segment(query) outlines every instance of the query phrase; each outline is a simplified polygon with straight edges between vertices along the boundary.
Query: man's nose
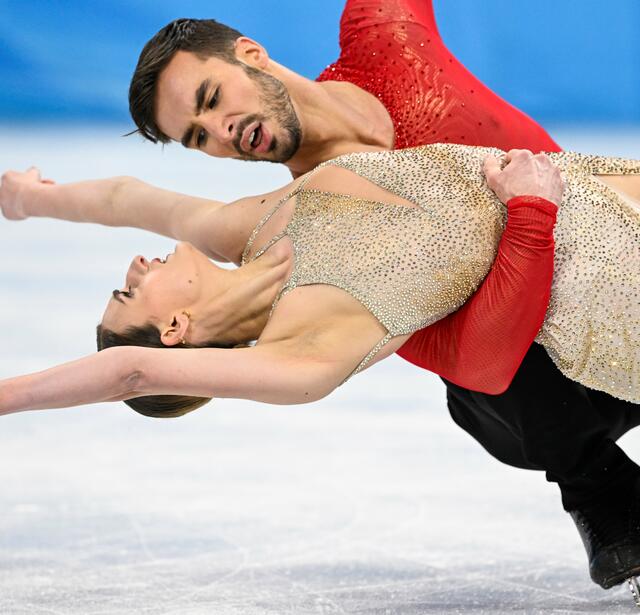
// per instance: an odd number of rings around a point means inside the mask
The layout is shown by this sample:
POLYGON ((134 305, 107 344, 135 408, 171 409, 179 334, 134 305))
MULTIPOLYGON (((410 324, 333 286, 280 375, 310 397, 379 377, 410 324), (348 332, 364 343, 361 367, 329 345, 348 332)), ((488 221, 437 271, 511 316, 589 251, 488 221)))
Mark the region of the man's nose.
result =
POLYGON ((206 128, 214 137, 217 142, 225 144, 232 142, 235 135, 235 122, 230 118, 212 117, 208 119, 206 128))

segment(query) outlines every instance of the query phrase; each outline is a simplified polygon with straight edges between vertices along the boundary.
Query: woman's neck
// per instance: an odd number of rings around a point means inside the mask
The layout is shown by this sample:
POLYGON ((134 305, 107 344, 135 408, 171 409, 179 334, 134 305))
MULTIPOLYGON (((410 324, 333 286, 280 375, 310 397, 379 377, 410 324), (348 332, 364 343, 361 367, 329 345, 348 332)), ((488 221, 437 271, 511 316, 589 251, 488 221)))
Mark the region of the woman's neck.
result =
POLYGON ((278 242, 258 259, 239 268, 232 270, 217 268, 216 279, 207 284, 210 291, 191 311, 192 324, 195 328, 195 339, 189 339, 193 343, 203 343, 213 339, 223 344, 231 344, 244 343, 258 338, 267 324, 273 303, 289 275, 291 268, 291 249, 287 242, 278 242))

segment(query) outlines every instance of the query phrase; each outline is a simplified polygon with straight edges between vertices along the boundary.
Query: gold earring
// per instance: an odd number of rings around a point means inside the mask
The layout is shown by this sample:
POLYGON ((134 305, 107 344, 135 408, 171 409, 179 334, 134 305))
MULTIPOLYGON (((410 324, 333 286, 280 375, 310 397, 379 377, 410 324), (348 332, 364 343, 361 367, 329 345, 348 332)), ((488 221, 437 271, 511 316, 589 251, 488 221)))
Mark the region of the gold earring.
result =
POLYGON ((183 338, 181 338, 180 343, 183 345, 187 344, 186 343, 185 339, 183 338))
POLYGON ((185 311, 181 312, 189 318, 191 318, 191 314, 190 312, 185 310, 185 311))

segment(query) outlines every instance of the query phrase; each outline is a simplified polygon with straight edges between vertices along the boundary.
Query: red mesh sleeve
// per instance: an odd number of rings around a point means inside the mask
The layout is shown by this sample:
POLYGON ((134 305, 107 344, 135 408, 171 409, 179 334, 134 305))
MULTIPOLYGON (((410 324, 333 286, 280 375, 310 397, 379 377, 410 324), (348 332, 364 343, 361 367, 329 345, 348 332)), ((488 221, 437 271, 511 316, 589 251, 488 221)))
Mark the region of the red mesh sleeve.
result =
POLYGON ((555 204, 537 197, 524 196, 512 199, 507 203, 508 217, 493 267, 475 294, 456 312, 426 328, 416 332, 397 352, 400 356, 412 363, 429 370, 462 387, 490 394, 501 394, 510 384, 523 358, 541 327, 548 304, 553 273, 554 240, 553 233, 557 208, 555 204))

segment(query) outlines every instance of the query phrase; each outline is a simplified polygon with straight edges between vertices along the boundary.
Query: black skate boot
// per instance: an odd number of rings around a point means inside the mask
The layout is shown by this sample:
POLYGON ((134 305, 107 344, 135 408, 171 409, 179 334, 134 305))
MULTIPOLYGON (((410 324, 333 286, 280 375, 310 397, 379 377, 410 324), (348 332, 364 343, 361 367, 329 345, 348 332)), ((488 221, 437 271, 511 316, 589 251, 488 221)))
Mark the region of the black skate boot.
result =
POLYGON ((587 552, 590 575, 593 581, 606 590, 629 579, 636 603, 640 606, 639 587, 635 577, 640 574, 640 478, 634 478, 625 488, 622 486, 589 504, 577 509, 569 511, 577 527, 587 552))

